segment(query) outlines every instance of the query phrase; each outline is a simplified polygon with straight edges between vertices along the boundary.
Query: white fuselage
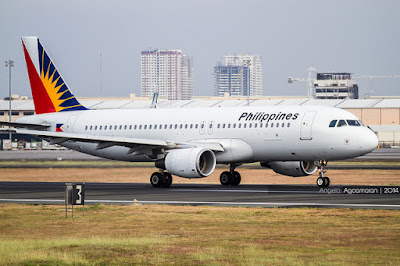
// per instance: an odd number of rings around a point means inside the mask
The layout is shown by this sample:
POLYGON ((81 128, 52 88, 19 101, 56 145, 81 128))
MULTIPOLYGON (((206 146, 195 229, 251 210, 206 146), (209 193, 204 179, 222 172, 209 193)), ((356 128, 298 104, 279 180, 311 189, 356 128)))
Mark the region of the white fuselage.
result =
MULTIPOLYGON (((356 157, 370 152, 377 147, 377 138, 371 130, 364 126, 329 127, 330 121, 344 119, 359 120, 356 116, 344 110, 330 107, 312 106, 260 106, 258 107, 197 108, 92 110, 50 113, 20 118, 17 122, 28 123, 43 123, 52 124, 48 131, 56 131, 56 124, 63 124, 61 130, 68 133, 83 134, 90 136, 113 136, 162 140, 174 142, 220 143, 225 152, 216 153, 218 163, 242 163, 260 161, 336 160, 356 157)), ((105 158, 129 161, 146 161, 151 160, 142 154, 132 153, 128 154, 129 148, 117 146, 96 150, 96 143, 67 141, 60 144, 71 149, 105 158)))

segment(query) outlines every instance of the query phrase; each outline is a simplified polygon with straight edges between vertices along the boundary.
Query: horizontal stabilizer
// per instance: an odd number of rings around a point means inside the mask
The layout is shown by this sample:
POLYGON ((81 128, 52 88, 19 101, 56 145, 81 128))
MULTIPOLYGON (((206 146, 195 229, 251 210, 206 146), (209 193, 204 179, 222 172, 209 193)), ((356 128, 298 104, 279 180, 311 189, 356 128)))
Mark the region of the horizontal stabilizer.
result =
POLYGON ((8 126, 16 128, 23 128, 35 130, 44 130, 50 127, 50 125, 48 124, 38 124, 26 123, 8 122, 0 121, 0 125, 3 126, 8 126))

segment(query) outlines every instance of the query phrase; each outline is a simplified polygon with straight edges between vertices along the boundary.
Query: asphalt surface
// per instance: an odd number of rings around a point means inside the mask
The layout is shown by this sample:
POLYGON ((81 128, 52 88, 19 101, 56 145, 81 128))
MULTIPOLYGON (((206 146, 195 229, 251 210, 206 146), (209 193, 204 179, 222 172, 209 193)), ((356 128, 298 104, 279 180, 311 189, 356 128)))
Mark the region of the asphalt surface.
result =
MULTIPOLYGON (((224 187, 220 185, 197 185, 175 184, 170 188, 153 188, 150 184, 134 183, 86 183, 85 198, 85 204, 120 204, 124 205, 143 204, 156 204, 206 206, 265 207, 310 207, 335 208, 392 209, 400 210, 400 187, 339 186, 333 186, 328 189, 321 189, 313 185, 243 185, 236 187, 224 187)), ((65 183, 45 182, 0 182, 0 203, 49 204, 64 204, 65 183)))
MULTIPOLYGON (((70 150, 29 150, 5 151, 1 150, 0 153, 0 160, 58 160, 62 159, 65 160, 95 160, 102 159, 97 157, 70 150)), ((386 148, 384 149, 377 149, 370 153, 366 155, 356 158, 362 160, 400 160, 400 149, 394 149, 386 148)))

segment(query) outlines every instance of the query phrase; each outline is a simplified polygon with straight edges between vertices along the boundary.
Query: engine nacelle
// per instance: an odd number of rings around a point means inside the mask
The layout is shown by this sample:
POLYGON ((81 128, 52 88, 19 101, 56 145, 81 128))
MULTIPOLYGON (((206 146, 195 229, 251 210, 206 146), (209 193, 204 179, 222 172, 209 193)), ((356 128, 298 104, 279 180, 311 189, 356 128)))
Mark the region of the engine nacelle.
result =
POLYGON ((177 149, 169 151, 165 158, 165 169, 171 174, 187 178, 202 178, 210 175, 214 171, 216 164, 216 159, 215 155, 211 150, 199 147, 194 148, 186 149, 177 149))
MULTIPOLYGON (((297 177, 306 176, 314 174, 317 170, 317 162, 313 161, 279 161, 275 162, 269 162, 268 165, 274 172, 284 175, 288 176, 297 177)), ((260 164, 264 167, 266 165, 260 164)))

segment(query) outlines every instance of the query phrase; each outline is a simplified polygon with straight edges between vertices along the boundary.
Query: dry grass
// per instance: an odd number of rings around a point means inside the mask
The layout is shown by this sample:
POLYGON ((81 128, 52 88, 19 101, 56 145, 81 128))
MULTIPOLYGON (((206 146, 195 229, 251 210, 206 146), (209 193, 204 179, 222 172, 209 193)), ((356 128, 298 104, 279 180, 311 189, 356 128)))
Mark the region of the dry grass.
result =
POLYGON ((0 264, 164 264, 168 263, 185 264, 305 264, 400 264, 400 212, 385 210, 312 209, 280 209, 161 206, 94 206, 88 209, 84 218, 65 219, 63 210, 58 206, 7 205, 0 205, 0 264))
MULTIPOLYGON (((149 182, 150 175, 158 169, 151 167, 123 168, 117 167, 115 168, 23 168, 5 168, 1 169, 0 181, 50 182, 117 182, 136 183, 149 182)), ((330 177, 332 185, 338 184, 355 185, 400 185, 400 170, 329 170, 327 174, 330 177)), ((269 169, 256 169, 238 168, 242 176, 242 184, 315 184, 317 174, 306 177, 294 178, 281 175, 275 173, 269 169)), ((219 184, 219 174, 225 169, 221 168, 217 168, 211 176, 201 179, 187 179, 178 177, 174 177, 174 183, 182 183, 219 184)))

